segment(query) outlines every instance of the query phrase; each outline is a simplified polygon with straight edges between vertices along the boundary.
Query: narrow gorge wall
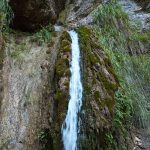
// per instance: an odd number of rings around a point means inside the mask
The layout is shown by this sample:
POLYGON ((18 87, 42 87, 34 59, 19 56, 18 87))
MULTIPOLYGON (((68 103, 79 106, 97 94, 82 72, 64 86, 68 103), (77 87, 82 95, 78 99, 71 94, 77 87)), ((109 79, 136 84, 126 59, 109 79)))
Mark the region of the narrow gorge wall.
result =
POLYGON ((55 61, 57 57, 57 46, 59 42, 56 37, 55 42, 53 49, 44 45, 40 46, 33 42, 31 42, 30 37, 22 34, 21 35, 17 33, 15 34, 12 33, 9 37, 5 36, 4 56, 5 56, 4 60, 3 73, 2 75, 4 84, 4 89, 3 93, 4 97, 1 101, 1 114, 0 118, 1 122, 0 135, 0 149, 37 149, 39 146, 39 135, 43 129, 49 129, 49 111, 51 104, 53 104, 52 98, 53 84, 55 65, 55 61))
MULTIPOLYGON (((9 3, 13 11, 14 16, 10 25, 13 29, 8 28, 7 23, 2 20, 3 16, 0 9, 0 20, 3 24, 0 27, 1 31, 0 36, 0 133, 0 149, 5 150, 59 150, 63 148, 61 129, 66 115, 69 97, 70 68, 71 56, 71 40, 67 30, 74 29, 79 35, 79 40, 81 52, 81 72, 84 90, 83 95, 83 104, 81 112, 79 114, 79 130, 77 144, 77 149, 95 150, 132 149, 136 146, 135 139, 137 135, 131 137, 132 129, 131 122, 138 125, 143 114, 133 112, 133 109, 138 110, 143 106, 138 97, 141 97, 141 84, 146 94, 145 96, 148 104, 149 93, 149 81, 147 72, 149 48, 149 33, 137 30, 133 26, 130 29, 128 16, 116 5, 111 5, 110 1, 102 4, 102 0, 70 0, 66 1, 52 0, 29 0, 20 2, 19 0, 10 0, 9 3), (55 32, 52 24, 57 23, 62 25, 60 32, 55 32), (133 103, 138 105, 130 105, 131 99, 133 103), (15 31, 14 29, 21 30, 26 32, 15 31), (128 88, 124 85, 131 84, 128 88), (138 92, 132 91, 138 88, 138 92), (130 119, 132 114, 134 118, 130 119), (96 9, 96 13, 92 11, 96 9), (142 56, 140 60, 138 56, 142 56), (143 61, 147 60, 147 64, 143 61), (130 63, 131 59, 134 62, 130 63), (30 32, 37 31, 33 33, 30 32)), ((144 111, 149 109, 148 105, 144 111)), ((144 3, 141 5, 145 8, 144 3)), ((145 120, 146 123, 150 120, 145 120)))

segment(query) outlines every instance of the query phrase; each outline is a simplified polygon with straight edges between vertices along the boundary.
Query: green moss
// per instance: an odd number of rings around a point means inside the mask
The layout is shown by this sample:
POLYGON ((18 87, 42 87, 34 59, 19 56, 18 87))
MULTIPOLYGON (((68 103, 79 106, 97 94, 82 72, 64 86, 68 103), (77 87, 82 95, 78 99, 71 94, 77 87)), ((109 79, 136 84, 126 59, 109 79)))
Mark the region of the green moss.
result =
POLYGON ((60 47, 60 51, 63 52, 71 52, 71 41, 70 37, 68 33, 64 31, 62 34, 60 47))
POLYGON ((99 62, 99 61, 96 56, 95 54, 91 53, 92 54, 88 54, 88 60, 90 61, 91 65, 93 65, 99 62))
POLYGON ((98 40, 96 44, 96 40, 95 42, 91 43, 91 48, 94 49, 99 49, 100 47, 98 44, 98 40))
POLYGON ((62 33, 61 40, 67 40, 71 42, 71 38, 68 32, 65 31, 62 33))
POLYGON ((63 52, 71 52, 71 50, 70 45, 66 45, 68 46, 63 47, 63 52))
MULTIPOLYGON (((105 132, 102 131, 107 126, 111 131, 110 127, 113 123, 111 119, 113 119, 115 103, 115 93, 118 88, 117 79, 115 75, 115 73, 111 63, 103 51, 103 48, 102 48, 98 45, 99 41, 98 42, 97 36, 94 32, 93 29, 86 27, 81 27, 76 31, 79 33, 80 43, 81 52, 83 53, 84 59, 83 57, 84 71, 84 97, 86 102, 85 103, 83 107, 86 111, 87 116, 93 116, 94 114, 94 109, 91 103, 91 102, 95 101, 94 102, 99 108, 99 115, 101 119, 101 125, 102 130, 100 129, 99 133, 95 136, 95 132, 94 132, 88 133, 88 137, 90 137, 90 143, 87 139, 83 139, 82 144, 83 145, 85 145, 85 149, 87 149, 87 145, 92 149, 96 149, 96 147, 100 142, 102 146, 103 145, 107 144, 105 140, 104 141, 105 132), (101 69, 103 66, 115 79, 115 83, 111 82, 107 76, 101 69), (106 116, 101 112, 107 107, 110 113, 110 115, 106 116), (102 87, 100 91, 96 90, 98 86, 102 87), (103 94, 99 92, 102 90, 103 94), (100 141, 99 139, 104 139, 100 141), (94 133, 94 137, 92 134, 94 133), (89 142, 88 144, 86 143, 89 142)), ((102 147, 105 149, 106 146, 102 147)))
POLYGON ((60 90, 59 89, 56 93, 54 98, 57 102, 58 103, 62 102, 63 104, 63 99, 67 98, 66 97, 66 93, 65 93, 60 90))
POLYGON ((91 34, 91 30, 89 28, 85 27, 81 27, 77 29, 78 34, 79 33, 81 39, 82 37, 82 42, 87 43, 89 40, 91 34))
POLYGON ((97 82, 96 75, 94 73, 93 78, 92 85, 96 84, 97 82))
POLYGON ((115 91, 118 89, 118 85, 116 84, 111 83, 106 77, 104 74, 104 73, 99 72, 99 73, 98 77, 101 82, 102 82, 104 87, 107 91, 109 93, 112 95, 114 95, 115 91))
POLYGON ((95 91, 94 93, 94 97, 97 102, 100 98, 100 92, 99 91, 95 91))
POLYGON ((105 103, 107 106, 112 116, 114 114, 115 102, 115 98, 114 98, 109 97, 104 99, 105 103))
POLYGON ((13 59, 20 60, 22 58, 23 54, 28 52, 29 49, 27 47, 27 43, 23 42, 22 43, 16 44, 13 45, 13 52, 12 50, 11 56, 13 59))
POLYGON ((65 81, 64 84, 65 86, 69 87, 69 81, 65 81))
POLYGON ((84 84, 84 91, 87 95, 91 92, 91 88, 88 84, 84 84))
POLYGON ((69 63, 67 58, 62 58, 58 60, 56 64, 56 73, 59 77, 66 76, 64 75, 68 74, 69 63))
POLYGON ((65 39, 63 41, 62 39, 61 46, 61 47, 65 47, 69 45, 70 45, 70 41, 69 41, 65 39))

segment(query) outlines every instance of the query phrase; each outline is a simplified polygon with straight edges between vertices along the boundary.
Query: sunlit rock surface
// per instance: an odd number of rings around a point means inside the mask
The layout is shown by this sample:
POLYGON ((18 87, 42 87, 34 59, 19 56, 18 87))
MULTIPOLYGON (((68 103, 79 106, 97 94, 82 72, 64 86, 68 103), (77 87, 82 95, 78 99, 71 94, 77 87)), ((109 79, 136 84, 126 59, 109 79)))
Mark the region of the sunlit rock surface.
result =
POLYGON ((141 23, 142 27, 144 30, 149 29, 150 29, 150 12, 143 11, 145 10, 143 9, 145 5, 146 6, 148 7, 150 4, 148 1, 144 1, 144 2, 139 0, 140 3, 141 1, 142 5, 141 5, 133 1, 129 0, 120 0, 118 1, 119 3, 127 14, 128 14, 131 20, 134 21, 141 23), (144 5, 143 7, 143 3, 144 5))

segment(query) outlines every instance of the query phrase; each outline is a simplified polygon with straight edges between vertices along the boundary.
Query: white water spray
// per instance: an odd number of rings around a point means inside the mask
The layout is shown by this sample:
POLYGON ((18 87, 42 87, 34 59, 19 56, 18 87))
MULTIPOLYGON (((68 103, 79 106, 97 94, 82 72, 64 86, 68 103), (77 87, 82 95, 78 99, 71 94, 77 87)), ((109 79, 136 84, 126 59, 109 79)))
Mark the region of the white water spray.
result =
POLYGON ((81 81, 80 66, 80 50, 78 40, 78 36, 76 32, 74 31, 69 31, 68 33, 70 34, 72 41, 72 46, 71 44, 72 52, 72 58, 70 72, 71 70, 70 88, 70 99, 69 101, 67 115, 62 127, 62 136, 64 147, 65 150, 75 150, 76 148, 77 139, 78 129, 78 114, 81 108, 82 104, 82 93, 83 89, 81 81))

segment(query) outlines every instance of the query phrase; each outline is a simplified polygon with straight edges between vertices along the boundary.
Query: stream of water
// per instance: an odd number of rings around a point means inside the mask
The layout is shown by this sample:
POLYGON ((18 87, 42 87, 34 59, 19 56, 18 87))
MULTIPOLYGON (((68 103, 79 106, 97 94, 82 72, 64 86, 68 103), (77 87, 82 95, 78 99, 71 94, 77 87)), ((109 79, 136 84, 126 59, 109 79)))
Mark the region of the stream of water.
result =
POLYGON ((71 70, 70 88, 70 92, 69 90, 70 95, 70 99, 69 101, 67 114, 64 122, 62 128, 62 138, 65 150, 76 150, 77 136, 79 130, 78 127, 78 114, 80 111, 82 104, 82 93, 83 89, 81 81, 80 62, 80 51, 78 39, 78 34, 74 31, 70 31, 67 33, 69 33, 72 40, 72 46, 71 44, 72 52, 72 58, 70 72, 71 70))

